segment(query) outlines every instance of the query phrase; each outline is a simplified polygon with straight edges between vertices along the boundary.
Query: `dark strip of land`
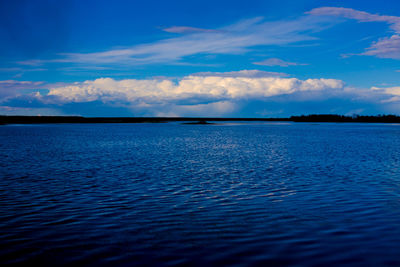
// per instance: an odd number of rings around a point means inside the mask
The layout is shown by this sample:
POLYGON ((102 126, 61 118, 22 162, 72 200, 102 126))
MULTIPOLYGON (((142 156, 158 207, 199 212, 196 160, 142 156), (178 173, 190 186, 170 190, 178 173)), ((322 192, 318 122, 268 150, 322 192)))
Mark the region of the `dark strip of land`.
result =
POLYGON ((353 116, 333 115, 329 114, 327 115, 321 114, 323 115, 313 115, 293 116, 288 119, 294 122, 345 122, 368 123, 400 123, 400 116, 392 115, 388 115, 366 116, 353 116))
POLYGON ((52 123, 158 123, 178 121, 187 122, 201 122, 197 124, 206 124, 207 121, 221 122, 236 121, 257 121, 262 122, 275 121, 298 122, 351 122, 374 123, 400 123, 400 116, 392 115, 364 116, 351 116, 333 115, 327 114, 329 115, 320 115, 292 116, 288 118, 239 118, 193 117, 92 117, 70 116, 0 116, 0 124, 29 124, 52 123))
POLYGON ((290 121, 286 118, 213 118, 209 117, 205 118, 201 117, 92 117, 70 116, 0 116, 0 123, 7 124, 25 124, 48 123, 158 123, 178 121, 187 122, 195 122, 218 121, 290 121))

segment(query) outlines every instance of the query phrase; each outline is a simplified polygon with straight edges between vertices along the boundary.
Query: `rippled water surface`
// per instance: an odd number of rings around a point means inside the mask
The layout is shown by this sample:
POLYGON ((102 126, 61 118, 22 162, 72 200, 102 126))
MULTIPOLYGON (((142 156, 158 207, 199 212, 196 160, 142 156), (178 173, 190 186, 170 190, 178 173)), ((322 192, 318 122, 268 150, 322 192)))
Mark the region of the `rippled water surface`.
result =
POLYGON ((16 264, 69 265, 156 265, 160 266, 175 265, 290 265, 311 266, 333 264, 368 266, 400 266, 400 125, 380 124, 336 124, 250 123, 203 125, 184 125, 177 123, 161 124, 86 124, 18 125, 0 126, 0 263, 16 264))

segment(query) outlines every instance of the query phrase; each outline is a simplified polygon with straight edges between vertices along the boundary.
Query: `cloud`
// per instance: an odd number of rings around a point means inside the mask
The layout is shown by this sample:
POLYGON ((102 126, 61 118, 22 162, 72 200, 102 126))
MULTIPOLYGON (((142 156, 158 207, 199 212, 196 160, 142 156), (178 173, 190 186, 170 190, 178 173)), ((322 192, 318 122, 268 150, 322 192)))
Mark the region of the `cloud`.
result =
POLYGON ((58 110, 65 114, 79 114, 89 116, 122 116, 183 116, 258 116, 267 110, 271 116, 287 116, 303 113, 336 113, 345 114, 359 109, 365 114, 392 113, 399 113, 400 87, 373 87, 369 89, 362 89, 345 86, 342 80, 330 79, 301 79, 271 75, 267 72, 255 70, 245 70, 240 71, 221 73, 199 73, 172 80, 167 78, 133 79, 116 80, 111 78, 103 78, 81 82, 50 84, 42 84, 38 82, 20 81, 1 81, 0 86, 11 88, 12 94, 1 101, 0 109, 8 113, 25 109, 24 114, 29 112, 33 114, 40 109, 58 110), (34 88, 48 88, 48 91, 39 93, 33 90, 26 92, 18 91, 19 89, 34 88))
POLYGON ((32 59, 34 60, 28 60, 15 62, 20 65, 33 66, 40 66, 47 62, 51 62, 51 60, 49 61, 50 60, 45 61, 47 60, 32 59))
POLYGON ((192 74, 191 75, 191 76, 212 77, 230 77, 241 78, 239 77, 246 78, 255 78, 276 77, 281 77, 288 76, 288 74, 284 73, 276 72, 272 72, 256 70, 240 70, 242 71, 222 72, 200 72, 192 74))
POLYGON ((47 71, 47 69, 41 68, 26 68, 16 67, 12 67, 10 68, 0 68, 0 72, 6 72, 13 73, 18 72, 11 77, 14 78, 18 78, 22 77, 25 73, 34 72, 47 71))
POLYGON ((172 33, 190 33, 203 32, 210 33, 214 32, 218 32, 217 30, 209 29, 205 29, 192 27, 184 26, 175 26, 171 27, 163 29, 163 31, 169 32, 172 33))
POLYGON ((372 87, 371 89, 378 92, 383 93, 392 97, 388 98, 382 100, 383 103, 396 102, 400 102, 400 86, 396 87, 388 87, 384 88, 380 87, 372 87))
POLYGON ((9 68, 0 68, 0 72, 12 72, 21 71, 22 69, 23 68, 16 67, 13 67, 9 68))
POLYGON ((127 115, 129 110, 136 116, 224 116, 236 114, 246 102, 261 101, 275 97, 282 97, 299 94, 290 101, 301 101, 319 98, 323 95, 330 95, 335 91, 342 91, 345 85, 341 80, 327 79, 309 79, 303 80, 278 76, 274 73, 255 70, 243 70, 223 73, 219 72, 196 73, 179 79, 158 78, 154 79, 129 79, 117 80, 110 78, 101 78, 82 82, 49 84, 30 82, 2 81, 0 84, 6 84, 15 90, 19 88, 35 88, 35 85, 48 89, 48 92, 35 92, 20 94, 15 94, 1 101, 1 107, 9 113, 13 107, 15 113, 20 108, 25 108, 24 115, 30 109, 33 115, 37 110, 46 108, 51 109, 57 109, 66 114, 72 113, 79 114, 79 109, 83 115, 97 116, 114 114, 112 110, 117 109, 127 115))
POLYGON ((59 110, 60 109, 50 108, 40 108, 22 107, 4 106, 0 105, 0 114, 5 115, 23 115, 30 116, 34 115, 39 116, 59 116, 72 115, 70 114, 66 114, 59 110))
POLYGON ((364 53, 356 54, 348 54, 345 56, 356 55, 362 55, 375 56, 381 58, 400 59, 400 17, 394 16, 379 15, 361 11, 349 8, 335 7, 322 7, 320 8, 316 8, 306 13, 308 14, 320 16, 334 16, 347 18, 356 20, 360 22, 383 22, 387 23, 392 30, 398 34, 387 37, 381 39, 373 43, 364 53))
POLYGON ((61 102, 80 102, 101 101, 107 103, 124 103, 128 105, 143 106, 159 105, 167 103, 171 103, 183 105, 206 104, 216 102, 231 100, 254 99, 266 98, 278 95, 291 94, 298 91, 309 91, 332 90, 342 89, 344 85, 343 81, 331 79, 313 79, 301 80, 294 78, 268 77, 251 78, 247 77, 230 77, 228 72, 226 75, 216 74, 218 76, 187 76, 175 83, 170 80, 156 80, 152 79, 140 80, 133 79, 117 80, 110 78, 104 78, 77 83, 59 87, 51 88, 48 94, 61 102))
POLYGON ((315 40, 316 38, 311 36, 312 33, 324 29, 332 24, 331 20, 307 16, 304 16, 294 20, 286 20, 269 22, 261 18, 256 18, 243 20, 231 25, 213 30, 206 30, 202 29, 176 26, 171 29, 176 32, 188 33, 182 36, 160 40, 152 43, 140 44, 121 49, 111 49, 106 51, 91 53, 67 53, 59 54, 59 58, 48 60, 31 60, 19 62, 21 64, 36 66, 47 63, 73 63, 93 66, 118 64, 119 66, 124 65, 133 66, 131 65, 157 64, 161 63, 168 64, 180 64, 184 63, 185 57, 201 54, 242 54, 250 51, 250 49, 256 46, 265 46, 289 44, 305 41, 315 40))
POLYGON ((40 68, 33 68, 29 69, 17 67, 13 67, 9 68, 0 68, 0 72, 32 72, 45 71, 48 69, 40 68))
POLYGON ((24 81, 10 80, 2 80, 4 81, 0 81, 0 101, 2 100, 1 98, 3 98, 17 95, 21 90, 38 89, 42 84, 43 86, 43 82, 24 81))
POLYGON ((368 48, 367 47, 367 51, 361 54, 362 55, 377 56, 375 57, 383 58, 400 59, 400 36, 398 35, 393 35, 393 36, 380 39, 380 40, 374 43, 368 48))
POLYGON ((396 32, 400 32, 400 17, 394 16, 379 15, 353 9, 349 8, 337 7, 321 7, 317 8, 305 13, 308 14, 320 16, 334 16, 348 18, 357 20, 361 22, 385 22, 389 24, 392 29, 396 32))
POLYGON ((285 67, 292 66, 307 65, 307 64, 291 62, 288 62, 278 58, 271 58, 258 62, 257 62, 252 63, 256 65, 269 66, 278 66, 285 67))

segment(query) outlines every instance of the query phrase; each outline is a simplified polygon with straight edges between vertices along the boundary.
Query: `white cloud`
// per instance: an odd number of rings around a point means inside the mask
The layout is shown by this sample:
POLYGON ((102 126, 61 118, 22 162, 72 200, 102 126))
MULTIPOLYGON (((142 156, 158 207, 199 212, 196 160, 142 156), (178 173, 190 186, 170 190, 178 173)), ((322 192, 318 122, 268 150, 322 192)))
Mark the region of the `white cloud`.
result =
POLYGON ((271 58, 258 62, 257 62, 252 63, 256 65, 269 66, 279 66, 284 67, 293 66, 304 65, 308 65, 303 63, 288 62, 278 58, 271 58))
POLYGON ((345 86, 342 81, 333 79, 309 79, 301 80, 296 78, 273 76, 258 70, 244 70, 235 72, 219 73, 199 73, 178 79, 159 78, 155 79, 129 79, 117 80, 110 78, 104 78, 72 83, 42 84, 38 82, 8 80, 0 82, 0 88, 8 88, 11 94, 4 97, 0 106, 7 109, 10 114, 12 108, 23 108, 34 109, 46 108, 64 110, 68 111, 70 106, 79 107, 100 107, 98 115, 104 114, 101 108, 120 108, 138 116, 232 116, 244 114, 255 116, 261 112, 267 110, 276 114, 285 114, 290 115, 297 112, 347 112, 362 109, 366 112, 380 112, 399 113, 400 87, 373 87, 369 89, 363 89, 345 86), (33 89, 36 88, 47 88, 48 93, 27 93, 23 93, 18 89, 33 89))
POLYGON ((384 88, 380 87, 372 87, 371 89, 377 92, 386 94, 387 95, 391 96, 390 98, 386 98, 382 100, 383 103, 394 102, 399 102, 400 100, 400 87, 388 87, 384 88))
MULTIPOLYGON (((349 8, 335 7, 323 7, 319 8, 316 8, 306 13, 313 15, 322 16, 334 16, 347 18, 356 20, 360 22, 383 22, 387 23, 392 30, 397 33, 397 34, 387 37, 381 39, 373 43, 370 47, 366 49, 366 52, 357 55, 365 55, 374 56, 381 58, 400 59, 400 37, 398 34, 400 34, 400 17, 394 16, 379 15, 361 11, 349 8)), ((353 55, 357 54, 349 54, 346 56, 353 55)))
POLYGON ((238 77, 231 77, 228 72, 226 75, 218 73, 213 76, 210 72, 207 76, 187 76, 175 83, 170 80, 158 80, 154 79, 138 80, 134 79, 116 80, 109 78, 104 78, 50 88, 49 96, 55 96, 62 102, 77 102, 102 101, 106 103, 112 103, 119 102, 137 106, 160 105, 167 103, 174 103, 178 105, 185 105, 206 104, 230 100, 253 99, 267 98, 273 96, 289 94, 296 92, 330 90, 343 89, 344 84, 341 80, 327 79, 313 79, 301 80, 294 78, 268 77, 245 77, 238 75, 238 77))
POLYGON ((241 71, 222 73, 199 73, 183 77, 177 81, 166 79, 129 79, 117 80, 110 78, 103 78, 67 84, 51 85, 46 86, 49 90, 48 95, 32 94, 25 99, 20 97, 19 101, 30 101, 36 104, 41 103, 45 106, 61 107, 65 104, 96 102, 102 102, 105 106, 122 107, 130 110, 135 114, 142 114, 142 116, 223 116, 234 113, 241 109, 242 104, 254 101, 262 101, 278 96, 293 95, 294 100, 299 97, 294 94, 302 94, 300 102, 322 97, 320 95, 332 95, 336 91, 343 91, 345 85, 341 80, 327 79, 312 79, 302 80, 294 78, 281 77, 257 70, 245 70, 241 71))

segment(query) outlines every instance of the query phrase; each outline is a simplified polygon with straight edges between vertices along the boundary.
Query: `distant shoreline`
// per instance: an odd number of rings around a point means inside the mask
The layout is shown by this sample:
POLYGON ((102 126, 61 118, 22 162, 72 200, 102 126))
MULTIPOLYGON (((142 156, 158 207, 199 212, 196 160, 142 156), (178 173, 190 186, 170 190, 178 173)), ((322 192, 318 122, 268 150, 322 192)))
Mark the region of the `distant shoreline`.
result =
POLYGON ((288 118, 232 118, 210 117, 92 117, 70 116, 0 116, 0 125, 13 124, 36 124, 69 123, 154 123, 177 122, 193 122, 197 124, 206 124, 210 121, 219 122, 244 121, 265 122, 338 122, 344 123, 348 122, 365 123, 400 123, 400 116, 392 115, 364 116, 347 116, 326 114, 328 115, 314 115, 292 116, 288 118))

